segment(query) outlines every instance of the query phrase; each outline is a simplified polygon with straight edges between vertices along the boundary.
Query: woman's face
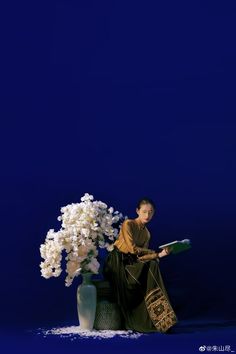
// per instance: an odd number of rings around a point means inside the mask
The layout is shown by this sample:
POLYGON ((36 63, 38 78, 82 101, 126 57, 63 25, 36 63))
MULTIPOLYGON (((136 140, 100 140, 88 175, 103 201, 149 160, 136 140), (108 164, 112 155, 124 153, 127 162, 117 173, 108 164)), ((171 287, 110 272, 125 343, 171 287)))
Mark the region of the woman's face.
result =
POLYGON ((142 223, 148 223, 152 218, 154 214, 154 210, 151 204, 147 203, 148 204, 142 204, 139 210, 137 207, 136 211, 142 223))

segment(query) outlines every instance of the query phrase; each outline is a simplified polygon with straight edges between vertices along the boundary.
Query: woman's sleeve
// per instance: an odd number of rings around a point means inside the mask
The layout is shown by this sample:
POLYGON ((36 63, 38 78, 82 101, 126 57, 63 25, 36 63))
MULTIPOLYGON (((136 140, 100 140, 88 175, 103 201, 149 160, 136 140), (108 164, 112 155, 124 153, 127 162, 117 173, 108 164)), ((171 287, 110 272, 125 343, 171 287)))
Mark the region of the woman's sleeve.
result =
POLYGON ((128 251, 129 252, 133 254, 136 254, 137 252, 137 247, 135 243, 134 244, 133 233, 134 232, 132 228, 131 223, 127 222, 125 222, 122 224, 122 228, 124 240, 128 251))
POLYGON ((146 248, 142 248, 137 246, 134 241, 133 234, 134 230, 133 232, 132 224, 128 222, 124 222, 122 226, 123 235, 126 246, 127 246, 128 252, 139 255, 142 254, 152 253, 155 252, 146 248))
POLYGON ((149 245, 149 240, 148 242, 147 240, 143 246, 144 249, 148 249, 149 245))

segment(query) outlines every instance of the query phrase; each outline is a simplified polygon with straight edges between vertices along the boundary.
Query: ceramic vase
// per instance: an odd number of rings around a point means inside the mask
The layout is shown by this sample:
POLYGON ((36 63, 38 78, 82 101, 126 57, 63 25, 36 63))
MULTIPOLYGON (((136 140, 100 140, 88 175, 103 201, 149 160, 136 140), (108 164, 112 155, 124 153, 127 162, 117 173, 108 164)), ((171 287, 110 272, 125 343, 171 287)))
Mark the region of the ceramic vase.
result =
POLYGON ((82 281, 81 285, 78 286, 77 291, 77 308, 79 321, 80 325, 80 328, 84 330, 91 330, 93 329, 96 312, 97 295, 97 291, 95 285, 92 283, 91 279, 92 273, 82 273, 82 281))

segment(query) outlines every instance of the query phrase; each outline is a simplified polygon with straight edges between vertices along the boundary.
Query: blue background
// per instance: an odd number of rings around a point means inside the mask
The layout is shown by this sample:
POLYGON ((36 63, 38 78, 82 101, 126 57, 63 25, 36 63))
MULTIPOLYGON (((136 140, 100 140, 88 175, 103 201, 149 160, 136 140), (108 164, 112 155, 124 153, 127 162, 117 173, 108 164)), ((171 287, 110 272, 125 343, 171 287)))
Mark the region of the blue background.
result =
POLYGON ((235 95, 236 91, 235 2, 182 2, 64 1, 8 2, 2 12, 2 39, 1 148, 2 153, 1 172, 1 306, 2 326, 34 326, 77 322, 75 293, 80 280, 76 279, 70 289, 64 286, 65 273, 58 278, 46 280, 40 276, 40 262, 39 245, 44 242, 47 231, 51 228, 59 229, 60 225, 57 221, 62 206, 78 201, 87 192, 130 217, 135 217, 136 202, 143 196, 148 196, 154 200, 157 206, 156 214, 148 227, 152 235, 151 248, 178 239, 191 238, 193 249, 178 255, 172 255, 163 259, 160 266, 166 286, 180 320, 207 316, 229 320, 235 318, 235 217, 236 179, 235 160, 235 95))

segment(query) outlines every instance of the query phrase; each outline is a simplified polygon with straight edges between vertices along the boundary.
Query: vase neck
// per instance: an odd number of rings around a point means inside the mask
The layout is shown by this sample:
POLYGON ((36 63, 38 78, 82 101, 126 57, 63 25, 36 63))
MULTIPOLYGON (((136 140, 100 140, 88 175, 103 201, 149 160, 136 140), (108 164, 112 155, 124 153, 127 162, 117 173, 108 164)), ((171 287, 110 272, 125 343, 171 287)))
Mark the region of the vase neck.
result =
POLYGON ((84 273, 82 274, 83 282, 81 283, 86 284, 91 284, 91 279, 92 273, 84 273))

